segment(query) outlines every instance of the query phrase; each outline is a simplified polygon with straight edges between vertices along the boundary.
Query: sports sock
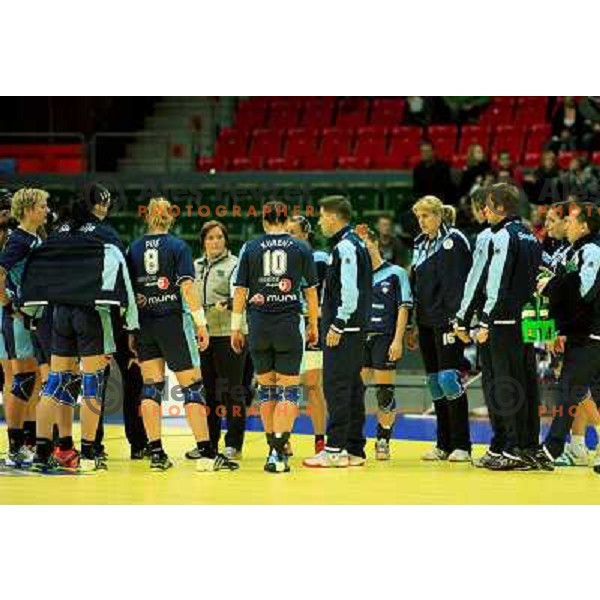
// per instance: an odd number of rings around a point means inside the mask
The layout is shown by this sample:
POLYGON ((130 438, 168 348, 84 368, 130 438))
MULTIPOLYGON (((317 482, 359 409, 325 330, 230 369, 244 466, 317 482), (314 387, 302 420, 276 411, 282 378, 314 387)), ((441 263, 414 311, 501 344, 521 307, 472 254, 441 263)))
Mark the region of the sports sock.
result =
POLYGON ((24 444, 30 447, 35 446, 36 440, 36 421, 25 421, 23 426, 24 438, 24 444))
POLYGON ((197 443, 197 448, 201 455, 205 458, 215 458, 216 453, 210 441, 202 441, 197 443))
POLYGON ((290 436, 290 432, 284 432, 282 433, 274 433, 273 436, 272 448, 279 454, 284 454, 284 450, 285 446, 289 440, 290 436))
POLYGON ((24 440, 24 434, 23 429, 19 428, 8 428, 9 451, 12 453, 16 452, 23 446, 24 440))
POLYGON ((383 439, 389 442, 391 435, 391 428, 386 428, 384 427, 380 424, 378 424, 377 429, 377 439, 383 439))
POLYGON ((53 444, 51 440, 46 438, 36 438, 36 458, 37 458, 43 461, 47 461, 51 454, 53 449, 53 444))
POLYGON ((81 445, 81 454, 82 458, 91 460, 95 458, 95 442, 87 440, 82 440, 81 445))
POLYGON ((68 437, 59 438, 59 442, 58 445, 60 450, 63 451, 67 451, 73 449, 73 440, 72 436, 66 436, 68 437))

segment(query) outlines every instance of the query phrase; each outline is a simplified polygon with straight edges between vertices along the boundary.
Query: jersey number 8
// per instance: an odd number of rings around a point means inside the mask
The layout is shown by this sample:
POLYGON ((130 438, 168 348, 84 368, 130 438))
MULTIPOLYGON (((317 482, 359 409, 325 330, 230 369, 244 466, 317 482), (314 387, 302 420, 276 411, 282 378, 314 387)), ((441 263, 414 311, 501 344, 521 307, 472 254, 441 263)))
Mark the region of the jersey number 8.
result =
POLYGON ((144 264, 147 275, 154 275, 158 273, 159 269, 159 254, 157 249, 147 249, 144 253, 144 264))
POLYGON ((281 276, 285 274, 287 270, 287 255, 285 251, 281 250, 267 250, 263 255, 263 276, 268 277, 272 275, 277 276, 281 276))

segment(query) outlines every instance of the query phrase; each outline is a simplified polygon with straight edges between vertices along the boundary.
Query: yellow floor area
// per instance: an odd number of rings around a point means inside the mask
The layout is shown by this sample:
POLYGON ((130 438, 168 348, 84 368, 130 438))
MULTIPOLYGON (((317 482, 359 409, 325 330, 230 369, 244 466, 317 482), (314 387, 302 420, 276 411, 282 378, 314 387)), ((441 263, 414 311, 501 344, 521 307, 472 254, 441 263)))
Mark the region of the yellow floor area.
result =
MULTIPOLYGON (((462 464, 424 463, 418 459, 429 443, 398 441, 392 443, 393 459, 389 462, 369 461, 366 467, 334 470, 307 469, 301 466, 301 458, 311 453, 312 437, 298 435, 293 438, 294 456, 291 460, 292 472, 275 476, 263 472, 265 453, 264 435, 249 432, 240 471, 235 472, 195 473, 194 463, 183 458, 183 452, 193 446, 190 435, 181 428, 165 428, 164 445, 176 467, 164 473, 150 473, 148 461, 130 461, 122 426, 107 426, 106 444, 109 455, 109 471, 85 476, 0 475, 0 504, 595 504, 600 503, 600 477, 587 468, 565 468, 552 472, 495 473, 462 464)), ((4 426, 0 431, 3 445, 6 435, 4 426)), ((372 455, 373 443, 369 439, 368 454, 372 455)), ((478 455, 484 450, 478 447, 474 453, 478 455)))

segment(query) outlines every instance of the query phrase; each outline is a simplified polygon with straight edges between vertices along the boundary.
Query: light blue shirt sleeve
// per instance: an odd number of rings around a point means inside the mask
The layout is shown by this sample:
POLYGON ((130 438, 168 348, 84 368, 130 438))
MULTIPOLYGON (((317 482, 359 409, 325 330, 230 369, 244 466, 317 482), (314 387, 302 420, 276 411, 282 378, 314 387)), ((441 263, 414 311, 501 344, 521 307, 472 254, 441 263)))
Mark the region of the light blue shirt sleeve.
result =
POLYGON ((600 267, 600 248, 595 244, 588 244, 583 248, 582 255, 582 266, 580 270, 580 294, 582 299, 587 302, 591 302, 597 296, 600 285, 599 277, 600 267))
POLYGON ((504 228, 492 236, 491 242, 494 249, 488 273, 486 288, 486 294, 487 298, 484 308, 484 316, 482 319, 482 324, 490 325, 484 321, 488 319, 498 302, 501 283, 507 258, 510 239, 509 233, 504 228))
POLYGON ((338 250, 340 258, 341 298, 341 305, 338 309, 336 317, 346 323, 357 309, 359 294, 357 284, 357 262, 356 247, 348 240, 342 240, 338 246, 338 250))

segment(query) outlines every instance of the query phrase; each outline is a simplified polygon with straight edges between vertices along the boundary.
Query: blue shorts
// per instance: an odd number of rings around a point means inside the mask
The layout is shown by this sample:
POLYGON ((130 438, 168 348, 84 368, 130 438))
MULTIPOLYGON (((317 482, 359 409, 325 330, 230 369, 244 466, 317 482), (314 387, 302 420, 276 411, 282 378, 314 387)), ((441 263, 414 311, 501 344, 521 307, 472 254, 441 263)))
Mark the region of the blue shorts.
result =
POLYGON ((140 318, 140 330, 136 339, 136 348, 140 362, 144 362, 157 359, 163 359, 171 370, 176 373, 200 367, 200 359, 192 316, 188 313, 169 313, 161 316, 146 316, 140 318))
POLYGON ((396 366, 396 362, 389 361, 388 356, 389 348, 393 340, 393 336, 388 334, 378 333, 368 333, 366 339, 364 349, 364 356, 363 367, 378 370, 395 370, 396 366))
POLYGON ((107 355, 116 351, 110 308, 105 306, 87 307, 56 305, 52 317, 52 334, 51 347, 52 355, 64 357, 83 357, 107 355))
POLYGON ((2 311, 2 330, 7 358, 11 360, 21 360, 34 358, 34 351, 32 337, 32 332, 26 328, 24 319, 7 314, 6 311, 2 311))
POLYGON ((249 333, 248 344, 255 370, 258 375, 270 372, 291 376, 299 375, 304 351, 304 319, 301 314, 288 312, 276 313, 268 313, 251 310, 247 312, 249 333))

